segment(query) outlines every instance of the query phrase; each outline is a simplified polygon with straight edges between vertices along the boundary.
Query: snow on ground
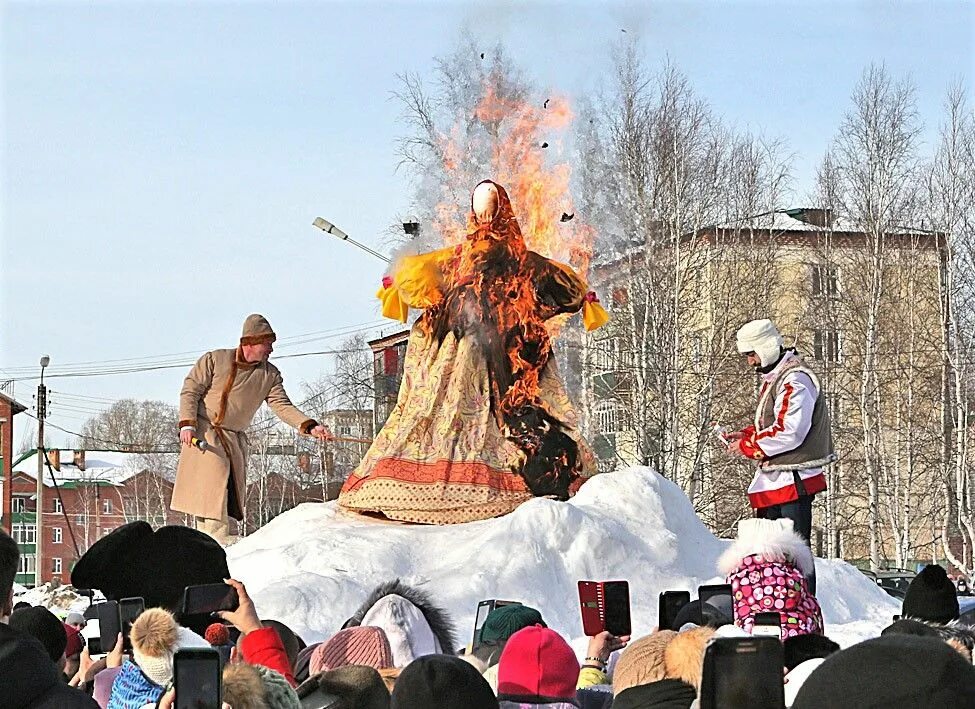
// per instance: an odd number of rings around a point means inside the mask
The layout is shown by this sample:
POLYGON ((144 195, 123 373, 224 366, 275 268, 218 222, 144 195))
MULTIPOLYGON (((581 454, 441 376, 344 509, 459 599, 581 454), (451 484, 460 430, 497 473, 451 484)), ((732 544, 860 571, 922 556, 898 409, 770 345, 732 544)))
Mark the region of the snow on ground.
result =
MULTIPOLYGON (((594 477, 567 503, 535 498, 505 517, 453 526, 412 526, 372 521, 342 512, 336 503, 299 505, 228 549, 230 572, 245 583, 262 617, 283 620, 310 643, 334 635, 375 585, 396 577, 425 590, 455 617, 461 642, 469 643, 478 601, 493 598, 521 601, 540 610, 548 625, 577 642, 583 635, 576 584, 578 580, 629 580, 634 637, 649 633, 656 623, 658 593, 665 590, 689 590, 695 598, 698 585, 724 582, 716 573, 715 561, 726 544, 704 527, 680 488, 648 468, 638 467, 594 477)), ((899 610, 899 604, 852 566, 837 560, 817 560, 818 590, 829 636, 844 646, 878 634, 899 610)))

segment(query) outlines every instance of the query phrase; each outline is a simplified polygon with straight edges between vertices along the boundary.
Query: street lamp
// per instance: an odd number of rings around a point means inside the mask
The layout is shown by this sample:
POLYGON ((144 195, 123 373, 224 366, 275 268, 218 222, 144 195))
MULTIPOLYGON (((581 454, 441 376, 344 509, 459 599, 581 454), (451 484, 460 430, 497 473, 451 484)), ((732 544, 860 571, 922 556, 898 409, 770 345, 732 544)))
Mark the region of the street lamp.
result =
POLYGON ((43 497, 44 485, 43 480, 45 455, 44 448, 44 423, 47 413, 47 392, 44 382, 44 370, 50 363, 49 355, 43 355, 40 359, 41 372, 37 395, 38 440, 37 445, 37 480, 35 512, 35 588, 40 587, 42 580, 42 546, 43 538, 42 529, 43 497))
POLYGON ((316 217, 312 225, 321 230, 355 246, 375 257, 389 264, 390 259, 386 256, 363 244, 351 238, 342 230, 330 222, 320 217, 316 217))

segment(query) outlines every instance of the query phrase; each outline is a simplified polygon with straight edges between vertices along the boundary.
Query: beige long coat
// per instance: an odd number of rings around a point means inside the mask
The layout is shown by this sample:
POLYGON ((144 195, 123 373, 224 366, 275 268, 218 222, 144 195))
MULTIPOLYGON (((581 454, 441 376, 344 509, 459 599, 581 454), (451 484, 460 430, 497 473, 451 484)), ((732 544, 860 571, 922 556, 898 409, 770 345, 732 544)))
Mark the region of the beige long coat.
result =
POLYGON ((246 491, 246 463, 248 455, 248 444, 245 432, 262 402, 266 402, 280 419, 305 434, 317 424, 292 404, 285 391, 280 371, 270 362, 245 363, 237 348, 210 351, 201 357, 185 379, 180 398, 180 426, 195 426, 197 437, 206 441, 208 448, 205 452, 191 446, 182 446, 171 504, 173 510, 211 519, 222 519, 225 513, 241 521, 246 491))

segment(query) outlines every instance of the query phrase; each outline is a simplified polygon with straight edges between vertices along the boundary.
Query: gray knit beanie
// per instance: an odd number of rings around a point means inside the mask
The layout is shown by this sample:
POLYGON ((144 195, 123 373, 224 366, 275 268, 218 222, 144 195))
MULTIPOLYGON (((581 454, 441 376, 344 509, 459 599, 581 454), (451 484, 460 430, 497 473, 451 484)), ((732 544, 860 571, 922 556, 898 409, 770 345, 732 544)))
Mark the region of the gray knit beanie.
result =
POLYGON ((301 709, 301 703, 297 694, 285 677, 278 672, 256 664, 257 670, 261 677, 264 686, 265 700, 269 709, 301 709))

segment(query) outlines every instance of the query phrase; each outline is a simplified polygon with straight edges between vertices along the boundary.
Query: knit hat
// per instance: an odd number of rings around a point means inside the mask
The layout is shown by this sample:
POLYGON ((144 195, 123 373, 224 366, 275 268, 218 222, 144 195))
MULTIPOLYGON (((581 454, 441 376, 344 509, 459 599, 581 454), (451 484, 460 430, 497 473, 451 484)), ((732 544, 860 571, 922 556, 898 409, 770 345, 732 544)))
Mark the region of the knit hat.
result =
POLYGON ((314 652, 321 643, 315 643, 305 648, 299 652, 293 667, 294 677, 299 684, 307 679, 311 676, 310 667, 311 658, 314 652))
POLYGON ((40 641, 52 661, 56 662, 64 655, 67 642, 67 637, 64 624, 52 613, 46 608, 42 606, 35 606, 14 611, 9 619, 9 625, 13 628, 40 641))
POLYGON ((806 679, 793 704, 793 709, 817 709, 828 706, 832 709, 879 707, 886 709, 913 709, 917 707, 938 707, 942 709, 958 709, 975 706, 975 668, 944 642, 931 638, 902 635, 890 635, 865 641, 830 656, 806 679))
POLYGON ((944 568, 938 565, 927 565, 911 582, 905 596, 902 607, 902 615, 913 618, 941 623, 947 623, 959 617, 959 607, 955 588, 948 578, 944 568))
POLYGON ((800 664, 814 658, 825 658, 840 650, 837 643, 825 636, 817 634, 803 634, 786 638, 783 642, 783 656, 785 669, 791 670, 800 664))
POLYGON ((64 627, 66 634, 66 644, 64 652, 65 657, 69 658, 73 656, 81 653, 85 646, 85 641, 78 629, 64 623, 64 627))
POLYGON ((251 345, 263 343, 272 343, 276 340, 276 336, 268 321, 263 315, 257 314, 251 314, 246 319, 243 325, 240 341, 240 345, 251 345))
POLYGON ((763 367, 767 367, 775 362, 779 358, 780 350, 784 343, 782 337, 770 319, 762 319, 748 322, 739 329, 736 334, 737 349, 739 353, 753 352, 758 356, 763 367))
POLYGON ((523 628, 539 625, 547 628, 539 611, 533 608, 519 604, 513 604, 498 607, 491 611, 484 621, 480 636, 481 642, 504 641, 523 628))
POLYGON ((297 693, 303 702, 311 706, 319 706, 310 701, 316 695, 332 695, 342 698, 342 709, 390 709, 390 693, 379 673, 373 668, 363 666, 349 665, 337 669, 321 673, 310 678, 298 687, 297 693))
POLYGON ((164 687, 170 682, 173 676, 173 657, 180 648, 209 648, 207 641, 190 630, 179 626, 171 613, 160 608, 150 608, 143 612, 132 624, 130 635, 134 659, 147 677, 157 684, 164 687))
POLYGON ((565 700, 574 700, 580 668, 574 652, 565 640, 556 632, 540 625, 535 625, 518 631, 509 638, 502 653, 498 667, 498 697, 515 701, 526 701, 537 698, 543 698, 548 701, 565 700))
POLYGON ((237 709, 300 709, 301 703, 297 694, 287 681, 280 673, 262 666, 241 662, 227 665, 223 671, 223 687, 224 701, 237 709))
POLYGON ((207 642, 212 646, 225 645, 229 643, 229 633, 225 625, 221 623, 213 623, 206 628, 204 636, 207 642))
POLYGON ((318 645, 310 658, 309 673, 313 675, 347 665, 363 665, 379 670, 393 667, 393 657, 389 642, 384 631, 378 627, 360 626, 342 630, 328 640, 318 645))
POLYGON ((425 655, 414 661, 404 669, 397 681, 391 697, 390 709, 498 709, 498 701, 486 680, 468 663, 455 656, 443 655, 425 655))
POLYGON ((68 613, 64 621, 68 625, 77 625, 86 626, 87 622, 83 615, 77 612, 68 613))

